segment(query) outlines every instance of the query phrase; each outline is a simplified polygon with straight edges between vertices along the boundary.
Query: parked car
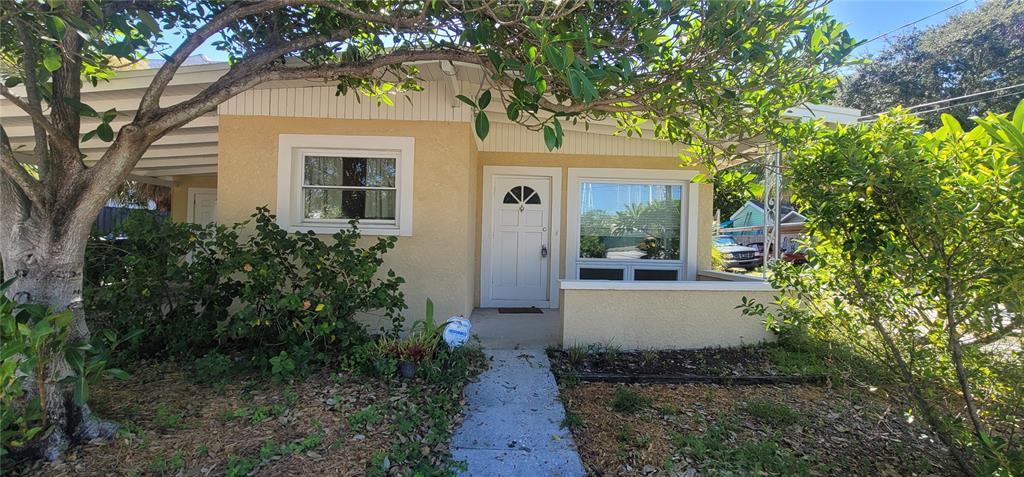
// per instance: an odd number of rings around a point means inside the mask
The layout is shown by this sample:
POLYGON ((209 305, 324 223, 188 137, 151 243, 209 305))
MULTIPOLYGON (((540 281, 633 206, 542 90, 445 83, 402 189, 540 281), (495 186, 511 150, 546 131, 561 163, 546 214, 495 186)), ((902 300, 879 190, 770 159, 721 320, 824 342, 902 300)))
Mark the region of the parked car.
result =
POLYGON ((749 243, 745 245, 755 250, 755 257, 759 262, 763 263, 764 253, 764 244, 760 242, 756 242, 752 243, 749 243))
POLYGON ((796 265, 800 265, 807 264, 808 262, 806 254, 804 251, 796 251, 792 252, 784 252, 782 259, 796 265))
POLYGON ((757 252, 755 248, 739 245, 733 237, 724 235, 714 237, 713 242, 714 247, 721 252, 723 260, 723 265, 725 269, 734 268, 742 268, 751 271, 762 263, 757 257, 757 252))

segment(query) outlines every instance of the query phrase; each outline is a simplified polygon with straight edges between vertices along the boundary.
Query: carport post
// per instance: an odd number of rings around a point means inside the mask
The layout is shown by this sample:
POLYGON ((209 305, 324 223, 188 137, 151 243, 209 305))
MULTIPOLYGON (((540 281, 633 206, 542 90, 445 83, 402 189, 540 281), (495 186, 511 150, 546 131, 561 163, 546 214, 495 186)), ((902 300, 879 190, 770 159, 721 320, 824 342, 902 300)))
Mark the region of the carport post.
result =
POLYGON ((779 248, 781 241, 780 207, 782 182, 781 159, 781 153, 777 148, 773 148, 768 153, 764 163, 764 239, 763 250, 764 269, 781 256, 779 248))

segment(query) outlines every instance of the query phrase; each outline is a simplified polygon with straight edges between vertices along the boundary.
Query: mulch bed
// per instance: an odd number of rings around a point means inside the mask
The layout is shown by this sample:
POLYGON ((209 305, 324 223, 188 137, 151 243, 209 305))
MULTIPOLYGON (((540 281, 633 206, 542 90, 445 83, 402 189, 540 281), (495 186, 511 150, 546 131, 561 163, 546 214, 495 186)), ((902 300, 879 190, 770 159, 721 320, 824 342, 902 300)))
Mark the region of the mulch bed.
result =
POLYGON ((740 348, 713 348, 682 350, 634 351, 609 351, 601 349, 596 352, 588 352, 583 359, 572 363, 569 350, 556 350, 550 355, 563 365, 571 366, 578 372, 633 374, 692 374, 712 376, 737 375, 765 375, 778 374, 765 347, 742 347, 740 348))
POLYGON ((669 475, 690 477, 700 475, 869 475, 873 476, 954 475, 942 446, 927 436, 927 431, 916 423, 909 423, 904 413, 906 406, 882 392, 848 387, 834 388, 815 386, 622 385, 602 383, 587 383, 563 387, 562 394, 569 415, 574 419, 573 433, 589 475, 669 475), (637 412, 616 412, 612 405, 621 387, 645 397, 647 404, 637 412), (749 459, 765 461, 777 458, 786 460, 787 470, 760 468, 749 459), (751 411, 752 402, 770 410, 785 408, 784 419, 751 411))
POLYGON ((571 376, 582 381, 592 382, 685 384, 691 383, 732 384, 786 384, 819 383, 824 381, 824 376, 817 374, 798 374, 782 372, 776 364, 768 347, 760 346, 749 346, 738 348, 714 348, 678 350, 621 351, 602 347, 561 350, 549 350, 553 371, 560 377, 571 376))
MULTIPOLYGON (((37 462, 19 471, 22 475, 43 476, 123 475, 225 475, 232 460, 247 459, 254 464, 252 475, 365 475, 375 456, 379 462, 395 441, 404 441, 427 434, 427 429, 415 429, 401 436, 395 429, 396 409, 413 407, 426 401, 431 392, 412 392, 405 381, 387 382, 349 374, 317 374, 291 385, 272 385, 264 376, 239 379, 220 390, 194 384, 188 374, 175 365, 164 363, 138 369, 128 381, 107 380, 95 387, 90 401, 96 415, 122 424, 119 437, 115 441, 90 443, 72 448, 62 462, 46 464, 37 462), (260 449, 270 440, 278 445, 297 444, 312 436, 321 436, 318 444, 283 454, 261 459, 260 449), (348 417, 372 405, 381 412, 381 420, 351 426, 348 417), (267 417, 251 418, 251 411, 269 413, 267 417)), ((426 457, 436 462, 448 455, 447 443, 421 448, 426 457)), ((458 416, 450 424, 458 425, 458 416)))

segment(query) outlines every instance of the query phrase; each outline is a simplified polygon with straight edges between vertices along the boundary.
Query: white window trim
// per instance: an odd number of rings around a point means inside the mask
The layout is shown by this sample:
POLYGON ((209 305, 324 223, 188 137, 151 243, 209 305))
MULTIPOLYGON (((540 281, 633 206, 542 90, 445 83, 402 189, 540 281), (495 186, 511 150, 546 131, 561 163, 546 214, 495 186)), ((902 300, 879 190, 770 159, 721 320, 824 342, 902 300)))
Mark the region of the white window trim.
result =
POLYGON ((559 287, 563 290, 605 290, 628 291, 710 291, 733 292, 772 292, 777 291, 768 282, 740 281, 684 281, 680 282, 662 281, 642 281, 638 282, 618 281, 584 280, 562 280, 559 287))
MULTIPOLYGON (((698 175, 698 171, 685 170, 595 168, 568 168, 566 263, 566 280, 571 281, 579 280, 578 269, 580 234, 580 184, 585 181, 598 181, 682 185, 681 224, 680 237, 686 237, 685 251, 680 249, 680 261, 661 261, 651 260, 644 268, 666 268, 670 265, 681 264, 681 281, 692 281, 697 279, 696 275, 699 208, 699 186, 691 181, 698 175)), ((636 265, 635 260, 603 261, 602 265, 625 264, 627 268, 631 265, 636 265)), ((651 282, 655 283, 674 283, 672 282, 651 282)))
POLYGON ((415 140, 411 137, 380 136, 314 135, 280 134, 279 145, 276 212, 278 224, 284 229, 295 232, 313 231, 318 234, 333 234, 340 230, 351 228, 346 221, 304 220, 302 210, 302 178, 303 156, 310 153, 329 154, 357 154, 396 158, 396 218, 394 222, 365 220, 359 222, 358 227, 364 235, 388 235, 411 236, 413 221, 413 181, 415 140))

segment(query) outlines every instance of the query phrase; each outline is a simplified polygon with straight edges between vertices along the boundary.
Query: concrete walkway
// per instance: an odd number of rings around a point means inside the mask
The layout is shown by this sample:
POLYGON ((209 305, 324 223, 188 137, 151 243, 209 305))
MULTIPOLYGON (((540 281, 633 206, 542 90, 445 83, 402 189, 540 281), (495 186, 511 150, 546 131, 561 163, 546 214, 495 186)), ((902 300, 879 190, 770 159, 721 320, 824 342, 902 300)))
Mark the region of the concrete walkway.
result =
POLYGON ((468 402, 465 411, 465 420, 453 437, 453 453, 455 460, 466 461, 467 471, 460 474, 467 476, 508 477, 519 476, 555 476, 576 477, 584 474, 583 466, 569 430, 560 428, 565 411, 558 397, 558 388, 549 368, 550 364, 543 349, 495 349, 484 340, 485 353, 491 361, 489 370, 482 374, 479 381, 468 386, 467 391, 468 402))

